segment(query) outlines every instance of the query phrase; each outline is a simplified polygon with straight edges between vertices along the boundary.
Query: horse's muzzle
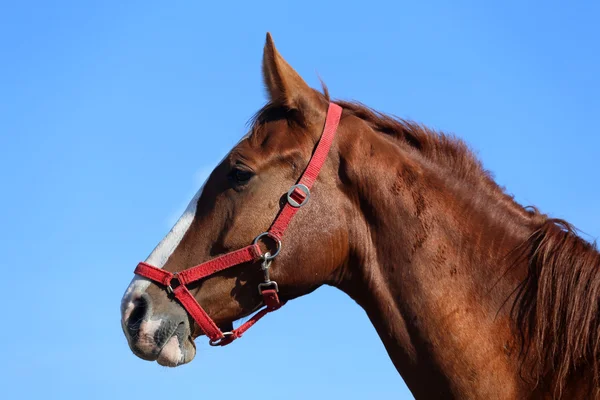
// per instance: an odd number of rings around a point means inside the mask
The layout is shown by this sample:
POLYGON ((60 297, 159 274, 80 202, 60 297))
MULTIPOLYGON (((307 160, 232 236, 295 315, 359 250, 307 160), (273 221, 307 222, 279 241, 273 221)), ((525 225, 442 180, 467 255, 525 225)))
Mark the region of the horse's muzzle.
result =
POLYGON ((122 318, 122 327, 128 341, 129 346, 133 353, 144 360, 155 361, 164 366, 177 366, 188 362, 195 357, 196 348, 190 336, 190 328, 187 316, 183 310, 176 309, 173 313, 165 314, 166 313, 153 314, 152 299, 145 293, 140 295, 135 295, 130 298, 127 304, 124 304, 122 318))

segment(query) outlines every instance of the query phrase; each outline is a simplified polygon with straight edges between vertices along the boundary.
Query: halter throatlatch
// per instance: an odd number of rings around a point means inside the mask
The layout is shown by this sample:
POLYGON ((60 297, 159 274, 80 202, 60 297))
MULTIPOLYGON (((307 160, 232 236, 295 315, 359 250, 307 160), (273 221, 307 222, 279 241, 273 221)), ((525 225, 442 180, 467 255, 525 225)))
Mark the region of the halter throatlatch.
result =
POLYGON ((164 287, 166 291, 177 299, 210 340, 210 344, 214 346, 224 346, 238 338, 267 313, 277 310, 283 305, 278 296, 278 286, 276 282, 271 280, 269 271, 273 259, 279 254, 282 244, 282 237, 292 218, 299 209, 306 204, 310 196, 310 190, 316 179, 326 159, 340 121, 342 107, 330 102, 323 132, 315 150, 303 174, 296 185, 292 186, 287 194, 287 201, 267 232, 259 234, 252 244, 236 251, 230 252, 198 265, 176 273, 172 273, 143 262, 138 263, 134 273, 150 280, 164 287), (262 269, 264 276, 264 282, 259 284, 258 290, 262 297, 265 307, 259 311, 246 322, 236 329, 230 332, 222 332, 195 299, 188 289, 187 285, 239 264, 258 261, 262 260, 262 269), (258 242, 267 237, 274 241, 276 246, 271 252, 262 252, 258 242))

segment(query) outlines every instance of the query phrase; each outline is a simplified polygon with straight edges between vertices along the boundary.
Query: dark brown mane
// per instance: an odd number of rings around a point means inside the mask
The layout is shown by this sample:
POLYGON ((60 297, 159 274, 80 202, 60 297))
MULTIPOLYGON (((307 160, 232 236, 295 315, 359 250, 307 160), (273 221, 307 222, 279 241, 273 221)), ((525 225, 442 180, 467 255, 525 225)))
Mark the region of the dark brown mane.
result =
POLYGON ((437 164, 442 165, 458 179, 471 179, 475 176, 479 179, 483 178, 487 180, 490 176, 466 144, 460 138, 441 132, 437 132, 415 122, 384 114, 357 102, 337 101, 346 112, 359 118, 366 122, 375 130, 395 138, 402 144, 417 151, 424 157, 437 164))
POLYGON ((600 256, 595 243, 590 244, 579 237, 572 226, 565 221, 556 219, 547 219, 519 249, 520 260, 527 264, 527 276, 519 287, 512 311, 519 332, 522 345, 522 354, 527 361, 527 369, 536 383, 549 386, 560 392, 568 378, 573 378, 584 367, 593 367, 595 387, 600 383, 600 351, 599 308, 598 300, 600 295, 600 256))
POLYGON ((358 102, 338 101, 335 102, 343 107, 346 113, 357 117, 368 123, 374 130, 397 139, 399 144, 409 150, 433 164, 439 166, 439 173, 446 176, 446 181, 454 181, 463 184, 463 189, 470 194, 474 188, 479 188, 481 194, 486 196, 490 203, 485 205, 486 209, 499 210, 497 209, 508 210, 521 221, 529 221, 533 218, 542 221, 547 217, 542 215, 534 208, 527 208, 522 206, 515 201, 513 196, 508 194, 503 187, 499 186, 494 179, 492 173, 485 169, 480 161, 466 143, 458 137, 442 132, 435 131, 421 124, 411 121, 381 113, 358 102))

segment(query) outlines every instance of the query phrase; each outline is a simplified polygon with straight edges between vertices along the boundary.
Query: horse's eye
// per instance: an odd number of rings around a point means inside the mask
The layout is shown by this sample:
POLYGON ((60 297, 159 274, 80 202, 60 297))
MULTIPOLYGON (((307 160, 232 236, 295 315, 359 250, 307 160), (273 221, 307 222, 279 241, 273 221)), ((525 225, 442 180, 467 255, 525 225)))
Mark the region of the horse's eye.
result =
POLYGON ((241 185, 246 183, 253 177, 254 173, 248 170, 235 167, 231 172, 230 171, 229 178, 234 184, 241 185))

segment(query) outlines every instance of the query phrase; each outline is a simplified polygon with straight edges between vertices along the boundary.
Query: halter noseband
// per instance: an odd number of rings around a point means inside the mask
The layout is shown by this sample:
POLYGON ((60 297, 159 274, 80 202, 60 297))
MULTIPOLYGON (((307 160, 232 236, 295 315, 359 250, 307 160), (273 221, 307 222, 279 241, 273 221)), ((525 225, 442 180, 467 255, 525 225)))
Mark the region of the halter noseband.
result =
POLYGON ((274 221, 268 231, 258 235, 252 244, 236 251, 230 252, 198 265, 176 273, 172 273, 142 262, 137 265, 134 273, 163 286, 168 293, 176 298, 199 326, 209 339, 209 343, 214 346, 224 346, 238 338, 260 319, 268 313, 277 310, 283 305, 278 296, 278 287, 275 281, 270 280, 269 271, 271 262, 280 253, 282 237, 292 218, 301 206, 306 204, 310 195, 310 190, 316 179, 325 161, 334 138, 341 117, 342 107, 330 102, 323 132, 315 150, 303 174, 296 185, 292 186, 287 194, 287 202, 274 221), (264 282, 258 285, 258 289, 263 298, 265 307, 238 328, 230 332, 222 332, 199 304, 188 289, 186 285, 212 275, 218 272, 240 264, 257 260, 262 260, 262 268, 264 275, 264 282), (265 237, 272 239, 277 244, 274 253, 267 252, 263 253, 258 243, 265 237))

